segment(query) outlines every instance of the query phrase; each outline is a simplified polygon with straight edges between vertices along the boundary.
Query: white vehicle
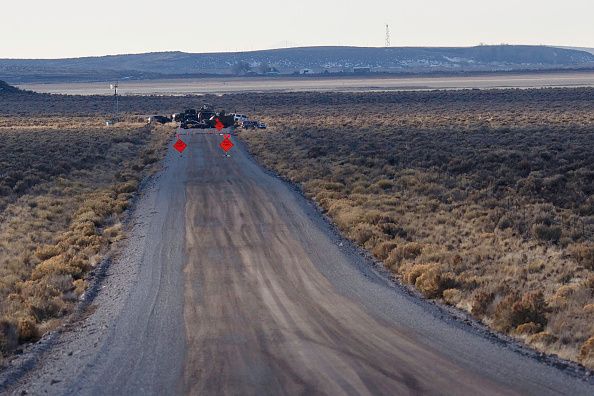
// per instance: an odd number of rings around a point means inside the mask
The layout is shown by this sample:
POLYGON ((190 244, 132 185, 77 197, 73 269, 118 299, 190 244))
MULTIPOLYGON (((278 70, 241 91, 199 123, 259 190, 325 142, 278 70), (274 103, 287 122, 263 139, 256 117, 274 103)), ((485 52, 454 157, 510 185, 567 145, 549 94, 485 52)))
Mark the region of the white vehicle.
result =
POLYGON ((243 114, 234 114, 234 121, 240 123, 244 122, 245 121, 249 121, 249 117, 243 114))

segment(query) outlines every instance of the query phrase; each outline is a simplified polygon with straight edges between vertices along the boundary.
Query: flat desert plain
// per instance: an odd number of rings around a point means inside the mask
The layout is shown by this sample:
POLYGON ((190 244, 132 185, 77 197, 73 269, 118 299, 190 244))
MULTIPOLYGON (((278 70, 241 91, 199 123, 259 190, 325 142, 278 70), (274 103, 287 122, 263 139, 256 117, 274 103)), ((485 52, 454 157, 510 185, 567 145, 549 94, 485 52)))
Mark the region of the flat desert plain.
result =
MULTIPOLYGON (((285 92, 318 91, 357 92, 403 90, 465 89, 568 87, 594 87, 594 71, 583 72, 574 72, 498 74, 467 76, 399 77, 385 76, 307 77, 226 77, 171 79, 165 80, 120 81, 120 93, 124 95, 154 95, 217 94, 244 92, 285 92)), ((18 85, 20 88, 37 92, 79 95, 108 95, 113 93, 108 82, 92 82, 90 83, 31 83, 18 85)))

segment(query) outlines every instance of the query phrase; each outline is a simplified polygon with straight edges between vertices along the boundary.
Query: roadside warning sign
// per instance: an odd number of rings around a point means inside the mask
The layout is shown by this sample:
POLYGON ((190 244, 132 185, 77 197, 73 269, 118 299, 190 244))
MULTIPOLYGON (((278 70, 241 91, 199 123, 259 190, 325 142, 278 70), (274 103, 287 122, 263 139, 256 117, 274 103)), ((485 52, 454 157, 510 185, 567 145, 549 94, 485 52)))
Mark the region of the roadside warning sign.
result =
POLYGON ((182 140, 178 138, 176 142, 175 142, 173 146, 175 150, 177 150, 180 154, 187 148, 187 144, 182 140))
POLYGON ((226 134, 223 140, 219 145, 223 150, 226 154, 234 145, 230 140, 230 135, 226 134))
POLYGON ((215 121, 215 127, 219 132, 224 128, 224 124, 221 122, 219 118, 216 118, 215 121))

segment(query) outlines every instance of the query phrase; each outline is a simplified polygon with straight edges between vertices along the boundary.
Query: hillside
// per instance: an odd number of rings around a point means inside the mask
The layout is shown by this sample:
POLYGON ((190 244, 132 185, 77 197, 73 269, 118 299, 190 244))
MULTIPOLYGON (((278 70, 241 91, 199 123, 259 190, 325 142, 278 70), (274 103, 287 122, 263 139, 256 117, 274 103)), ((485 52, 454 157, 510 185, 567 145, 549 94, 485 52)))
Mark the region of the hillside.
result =
POLYGON ((559 47, 559 48, 576 50, 581 51, 587 52, 591 54, 594 54, 594 48, 580 47, 559 47))
POLYGON ((26 92, 24 91, 23 91, 18 88, 8 84, 4 81, 0 80, 0 95, 11 94, 16 94, 26 92))
POLYGON ((500 45, 456 48, 391 47, 387 48, 352 47, 310 47, 226 53, 196 53, 168 52, 47 60, 0 59, 0 78, 12 83, 66 81, 101 81, 117 79, 150 79, 176 76, 218 74, 260 74, 268 72, 291 74, 308 69, 315 73, 327 72, 332 73, 344 72, 351 73, 358 67, 368 68, 375 72, 409 73, 538 70, 594 67, 594 54, 578 50, 539 46, 500 45))

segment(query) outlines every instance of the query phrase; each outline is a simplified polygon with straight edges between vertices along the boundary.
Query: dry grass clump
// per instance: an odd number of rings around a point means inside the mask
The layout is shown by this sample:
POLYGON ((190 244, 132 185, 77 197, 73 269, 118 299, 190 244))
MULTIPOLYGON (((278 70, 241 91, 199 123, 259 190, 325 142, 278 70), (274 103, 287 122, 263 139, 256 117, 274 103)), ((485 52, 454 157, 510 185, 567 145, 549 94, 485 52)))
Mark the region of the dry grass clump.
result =
POLYGON ((527 330, 526 326, 528 325, 530 329, 539 330, 543 328, 547 322, 546 314, 548 310, 547 304, 541 291, 532 291, 523 294, 521 298, 516 294, 511 294, 505 297, 496 305, 494 315, 494 324, 496 328, 501 331, 508 332, 515 329, 519 332, 524 332, 527 330))
POLYGON ((594 271, 594 243, 580 243, 569 246, 569 251, 572 256, 578 264, 583 266, 585 268, 594 271))
POLYGON ((580 360, 584 362, 588 367, 594 366, 594 336, 592 337, 591 337, 585 342, 584 343, 580 349, 580 354, 579 356, 580 360))
POLYGON ((283 94, 263 112, 255 99, 254 108, 272 128, 265 131, 246 132, 242 135, 253 153, 267 166, 303 187, 305 194, 317 202, 347 236, 374 254, 404 282, 415 286, 425 297, 438 299, 468 311, 493 328, 512 335, 541 350, 584 363, 592 368, 591 347, 594 328, 594 183, 594 114, 592 89, 523 90, 385 93, 369 94, 295 94, 292 103, 283 94), (300 101, 307 95, 309 104, 300 101))
POLYGON ((430 264, 413 264, 400 269, 398 272, 402 276, 402 280, 407 283, 413 285, 427 298, 437 298, 442 297, 445 290, 450 290, 451 294, 453 289, 455 291, 456 283, 455 277, 451 274, 444 274, 440 265, 435 263, 430 264))
POLYGON ((35 340, 59 324, 57 320, 70 312, 74 304, 86 288, 86 275, 101 259, 109 244, 122 238, 121 222, 123 213, 137 189, 140 179, 150 171, 150 165, 159 159, 172 129, 163 127, 153 128, 140 123, 128 122, 109 128, 101 127, 102 119, 89 117, 65 123, 62 118, 28 119, 15 117, 1 120, 3 125, 13 125, 0 130, 0 356, 10 354, 21 343, 35 340))

